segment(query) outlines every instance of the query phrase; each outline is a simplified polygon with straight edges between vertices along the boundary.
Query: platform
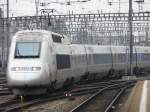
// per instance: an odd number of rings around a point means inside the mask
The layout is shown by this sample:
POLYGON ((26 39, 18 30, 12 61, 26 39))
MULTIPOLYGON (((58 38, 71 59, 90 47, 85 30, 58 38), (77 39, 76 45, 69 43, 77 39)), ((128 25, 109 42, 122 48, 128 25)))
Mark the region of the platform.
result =
POLYGON ((119 112, 150 112, 150 80, 146 80, 144 81, 138 81, 134 88, 133 89, 126 102, 122 107, 120 110, 122 110, 119 112))

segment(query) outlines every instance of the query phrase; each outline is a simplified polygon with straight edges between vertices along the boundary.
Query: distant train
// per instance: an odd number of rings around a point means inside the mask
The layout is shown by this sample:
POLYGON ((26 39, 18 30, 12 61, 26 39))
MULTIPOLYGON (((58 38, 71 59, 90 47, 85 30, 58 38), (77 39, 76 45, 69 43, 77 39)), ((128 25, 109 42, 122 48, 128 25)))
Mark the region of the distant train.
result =
MULTIPOLYGON (((14 94, 20 95, 42 94, 47 92, 47 90, 54 88, 59 88, 70 83, 83 79, 93 79, 98 77, 100 78, 108 76, 108 77, 112 77, 114 72, 118 72, 117 76, 121 76, 127 67, 126 67, 129 60, 129 48, 125 46, 88 45, 75 44, 71 44, 69 39, 66 36, 55 33, 49 31, 39 30, 30 30, 28 31, 21 31, 15 34, 12 40, 10 48, 9 59, 8 64, 7 77, 8 85, 14 94)), ((133 61, 134 61, 133 68, 139 68, 150 69, 150 47, 142 47, 138 46, 133 48, 134 52, 133 61)))

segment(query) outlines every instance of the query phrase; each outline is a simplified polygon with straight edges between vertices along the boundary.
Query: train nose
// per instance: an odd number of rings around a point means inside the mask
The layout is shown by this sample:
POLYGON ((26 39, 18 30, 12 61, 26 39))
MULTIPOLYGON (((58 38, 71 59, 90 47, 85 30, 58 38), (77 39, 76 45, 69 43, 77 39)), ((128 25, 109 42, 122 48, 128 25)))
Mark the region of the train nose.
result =
MULTIPOLYGON (((19 87, 21 88, 26 87, 24 88, 29 87, 29 88, 32 87, 30 88, 39 87, 44 87, 48 85, 49 83, 48 77, 47 77, 45 67, 42 66, 32 65, 29 67, 25 66, 17 67, 13 65, 10 67, 9 67, 7 75, 7 79, 8 85, 10 88, 19 88, 19 87)), ((38 65, 40 65, 39 63, 38 65)))
POLYGON ((25 87, 29 86, 31 87, 34 86, 39 86, 41 81, 40 75, 36 73, 29 72, 27 73, 11 73, 11 75, 9 75, 8 80, 8 86, 11 87, 22 87, 27 86, 25 87))

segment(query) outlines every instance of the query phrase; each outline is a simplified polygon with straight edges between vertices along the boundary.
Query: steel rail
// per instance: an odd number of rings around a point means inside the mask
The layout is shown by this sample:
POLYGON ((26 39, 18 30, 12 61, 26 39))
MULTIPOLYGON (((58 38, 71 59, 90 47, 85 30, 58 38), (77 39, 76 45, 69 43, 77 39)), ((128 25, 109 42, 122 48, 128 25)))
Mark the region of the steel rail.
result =
POLYGON ((103 88, 101 89, 90 97, 86 100, 80 104, 70 111, 71 112, 78 112, 83 106, 87 104, 92 100, 95 98, 97 97, 95 96, 97 96, 106 90, 108 90, 122 87, 124 85, 129 84, 134 82, 125 82, 127 83, 124 82, 122 83, 114 84, 103 88))
MULTIPOLYGON (((18 105, 11 106, 9 107, 5 106, 5 110, 3 107, 2 111, 3 109, 3 112, 14 112, 20 109, 30 107, 30 106, 40 104, 46 102, 56 100, 58 99, 69 98, 65 96, 64 92, 63 92, 59 94, 53 96, 53 94, 51 97, 51 95, 44 98, 35 99, 24 103, 25 104, 20 105, 20 101, 18 105)), ((86 90, 81 89, 79 93, 79 91, 71 91, 69 92, 73 95, 71 96, 77 96, 81 95, 94 93, 98 91, 98 88, 90 88, 86 90)))
POLYGON ((128 85, 120 90, 119 92, 114 98, 110 104, 109 104, 104 112, 110 112, 112 108, 117 102, 126 89, 134 85, 132 84, 130 85, 128 85))
MULTIPOLYGON (((10 103, 10 105, 1 104, 3 105, 3 108, 0 108, 1 111, 4 112, 15 112, 20 109, 30 107, 34 105, 35 105, 43 103, 50 101, 51 101, 59 99, 68 98, 65 96, 65 92, 63 92, 65 91, 61 92, 45 96, 41 98, 37 98, 29 101, 24 102, 26 103, 20 104, 20 99, 19 102, 17 104, 13 105, 10 103)), ((77 96, 87 94, 91 94, 92 92, 92 94, 98 91, 99 91, 100 87, 101 89, 102 87, 103 86, 98 85, 100 86, 93 88, 95 87, 87 87, 87 89, 83 88, 85 89, 81 88, 79 91, 79 88, 76 92, 76 90, 72 91, 68 91, 73 95, 71 96, 77 96)), ((104 91, 107 87, 108 88, 113 87, 114 86, 117 85, 119 86, 123 84, 125 84, 128 82, 122 82, 121 84, 121 82, 118 84, 111 83, 114 85, 112 87, 112 85, 110 87, 110 84, 109 84, 104 87, 103 88, 104 91)), ((130 83, 129 81, 128 83, 130 83)))
POLYGON ((15 98, 11 98, 4 102, 0 103, 0 109, 5 109, 3 108, 7 105, 12 105, 10 104, 15 103, 19 101, 19 98, 18 100, 15 96, 15 98))
POLYGON ((13 94, 9 91, 0 91, 0 96, 9 95, 13 94))
MULTIPOLYGON (((25 103, 21 105, 19 101, 19 104, 15 105, 5 106, 3 109, 4 112, 11 112, 15 111, 14 112, 20 109, 30 107, 30 106, 40 104, 46 102, 55 100, 60 99, 67 98, 64 93, 64 92, 60 93, 57 93, 54 95, 47 96, 43 98, 36 99, 26 102, 25 103)), ((99 85, 97 86, 99 87, 87 87, 87 89, 80 88, 80 90, 69 91, 72 95, 73 96, 77 96, 81 95, 94 93, 96 92, 101 88, 103 87, 99 85)), ((105 88, 106 87, 110 86, 110 82, 109 84, 106 84, 105 88)), ((125 83, 124 81, 123 83, 125 83)))

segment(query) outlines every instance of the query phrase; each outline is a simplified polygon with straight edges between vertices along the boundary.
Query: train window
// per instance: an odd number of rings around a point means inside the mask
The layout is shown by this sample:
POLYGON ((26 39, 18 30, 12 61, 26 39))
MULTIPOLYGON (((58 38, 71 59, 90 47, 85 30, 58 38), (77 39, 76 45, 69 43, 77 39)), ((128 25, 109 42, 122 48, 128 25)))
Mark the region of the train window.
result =
POLYGON ((61 43, 62 42, 61 39, 63 37, 55 35, 52 34, 52 38, 54 42, 61 43))
POLYGON ((41 43, 39 42, 17 42, 16 45, 15 54, 15 58, 39 58, 40 56, 41 43))
POLYGON ((141 61, 141 53, 137 53, 137 61, 141 61))
POLYGON ((125 54, 116 54, 119 56, 117 57, 118 63, 122 63, 126 61, 125 54))
POLYGON ((112 63, 112 59, 111 54, 94 54, 93 57, 94 60, 93 60, 95 64, 107 64, 112 63))
POLYGON ((71 67, 70 60, 70 56, 68 55, 64 55, 60 54, 62 55, 58 54, 56 56, 57 65, 57 69, 61 69, 70 68, 71 67))
POLYGON ((141 53, 141 57, 142 61, 150 61, 150 53, 141 53))

